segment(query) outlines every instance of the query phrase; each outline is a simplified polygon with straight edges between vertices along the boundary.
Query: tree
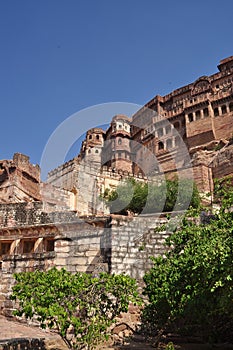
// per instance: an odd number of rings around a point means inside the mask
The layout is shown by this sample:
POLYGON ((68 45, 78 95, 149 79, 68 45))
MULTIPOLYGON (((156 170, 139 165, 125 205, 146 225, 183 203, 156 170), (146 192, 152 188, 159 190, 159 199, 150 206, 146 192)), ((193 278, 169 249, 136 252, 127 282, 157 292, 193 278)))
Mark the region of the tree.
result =
POLYGON ((233 340, 233 271, 232 267, 233 259, 232 253, 233 249, 233 213, 231 209, 233 202, 233 190, 228 187, 227 191, 221 186, 221 208, 218 214, 212 215, 204 224, 200 223, 198 217, 194 218, 194 211, 189 211, 183 221, 182 225, 166 240, 166 245, 170 247, 170 251, 163 257, 153 258, 154 267, 144 276, 145 288, 144 293, 149 297, 149 303, 144 312, 144 319, 153 330, 157 330, 159 335, 171 326, 183 331, 198 331, 205 340, 220 341, 233 340))
POLYGON ((39 271, 18 273, 14 275, 17 283, 13 288, 11 299, 19 301, 19 306, 14 315, 30 318, 36 317, 39 321, 42 328, 48 327, 56 330, 70 349, 92 349, 100 342, 108 337, 108 327, 113 323, 116 316, 122 312, 126 312, 128 309, 129 302, 139 303, 139 299, 137 289, 136 281, 128 276, 124 275, 110 275, 106 273, 102 273, 99 277, 94 278, 90 274, 82 273, 77 273, 73 274, 62 269, 53 268, 46 272, 39 271))
POLYGON ((146 203, 148 189, 147 191, 147 184, 138 182, 133 178, 127 180, 119 185, 116 190, 110 191, 107 189, 104 194, 103 197, 110 209, 110 212, 113 213, 127 214, 127 211, 131 211, 134 213, 138 213, 142 211, 146 203))
POLYGON ((145 213, 150 213, 167 212, 172 211, 175 207, 175 210, 184 210, 191 206, 197 209, 200 205, 200 197, 196 186, 190 179, 182 179, 178 180, 177 178, 173 180, 168 179, 160 184, 146 183, 139 182, 134 179, 130 179, 119 185, 115 190, 111 191, 107 189, 103 196, 112 213, 126 214, 130 211, 137 214, 142 212, 145 213))

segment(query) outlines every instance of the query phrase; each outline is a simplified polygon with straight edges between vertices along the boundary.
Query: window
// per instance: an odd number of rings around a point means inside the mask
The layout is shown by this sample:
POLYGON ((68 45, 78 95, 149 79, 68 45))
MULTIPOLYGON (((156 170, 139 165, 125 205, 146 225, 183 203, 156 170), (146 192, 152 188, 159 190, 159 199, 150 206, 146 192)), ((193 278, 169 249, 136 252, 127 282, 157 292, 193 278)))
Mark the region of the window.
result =
POLYGON ((233 103, 232 101, 229 105, 230 112, 232 112, 233 110, 233 103))
POLYGON ((180 137, 181 136, 176 136, 175 139, 175 145, 177 148, 180 144, 180 140, 181 142, 180 137))
POLYGON ((196 113, 196 120, 199 120, 201 118, 201 114, 199 110, 197 111, 196 111, 195 115, 196 113))
POLYGON ((54 241, 55 240, 49 239, 45 241, 45 250, 48 252, 54 251, 54 241))
POLYGON ((171 126, 170 125, 166 126, 166 127, 165 131, 166 129, 166 134, 170 133, 171 131, 171 126))
POLYGON ((177 129, 181 128, 180 127, 180 123, 179 122, 175 122, 174 124, 174 128, 177 129))
POLYGON ((30 240, 26 241, 23 241, 23 253, 32 253, 34 250, 34 242, 35 244, 34 240, 30 240))
POLYGON ((97 150, 96 148, 95 153, 99 153, 98 148, 97 150))
POLYGON ((167 149, 171 149, 172 147, 172 140, 170 139, 168 139, 166 143, 166 147, 167 149))
POLYGON ((0 255, 9 254, 10 252, 11 242, 2 242, 0 248, 0 255))
POLYGON ((214 107, 214 115, 215 117, 219 116, 219 111, 217 106, 215 109, 214 107))
POLYGON ((163 129, 161 128, 159 129, 158 130, 158 137, 164 136, 163 135, 163 129))
POLYGON ((119 125, 119 129, 122 129, 122 125, 120 123, 119 125))
POLYGON ((89 149, 88 151, 89 155, 91 153, 91 149, 89 149))
POLYGON ((158 144, 158 148, 159 150, 163 150, 164 149, 164 145, 163 142, 159 142, 158 144))
POLYGON ((122 139, 120 137, 118 140, 118 145, 121 145, 122 143, 122 139))
POLYGON ((227 112, 226 105, 222 105, 224 106, 221 106, 222 114, 226 114, 227 112))
POLYGON ((189 113, 188 116, 189 122, 193 122, 193 113, 189 113))
POLYGON ((96 139, 99 140, 99 135, 96 135, 96 139))
POLYGON ((208 117, 209 115, 209 113, 208 108, 204 108, 203 113, 204 117, 208 117))
POLYGON ((92 135, 89 135, 89 139, 92 139, 92 135))

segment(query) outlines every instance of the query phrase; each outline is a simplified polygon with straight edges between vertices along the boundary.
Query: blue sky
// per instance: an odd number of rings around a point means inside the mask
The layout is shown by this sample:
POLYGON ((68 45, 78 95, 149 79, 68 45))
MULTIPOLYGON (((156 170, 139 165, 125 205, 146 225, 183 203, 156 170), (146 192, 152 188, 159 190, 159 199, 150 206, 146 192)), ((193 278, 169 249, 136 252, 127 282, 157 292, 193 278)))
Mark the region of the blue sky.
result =
POLYGON ((1 0, 0 5, 0 92, 1 136, 0 141, 1 159, 11 159, 14 152, 21 152, 29 155, 33 163, 39 163, 45 144, 56 127, 72 114, 93 105, 110 102, 123 102, 144 104, 157 94, 163 95, 177 88, 195 80, 200 76, 215 73, 220 59, 233 55, 233 0, 217 0, 176 1, 168 0, 161 1, 151 0, 22 0, 1 0))

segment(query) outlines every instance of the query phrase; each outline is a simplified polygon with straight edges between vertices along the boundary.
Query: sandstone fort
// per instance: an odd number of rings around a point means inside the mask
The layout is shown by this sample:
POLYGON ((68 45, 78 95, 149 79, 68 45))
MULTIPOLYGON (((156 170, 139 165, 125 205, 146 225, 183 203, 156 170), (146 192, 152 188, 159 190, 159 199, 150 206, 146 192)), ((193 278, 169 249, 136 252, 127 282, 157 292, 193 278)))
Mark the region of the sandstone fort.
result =
POLYGON ((210 76, 201 76, 195 81, 164 96, 156 96, 132 116, 118 115, 109 117, 110 126, 106 130, 96 127, 88 130, 78 155, 71 160, 50 171, 46 183, 40 180, 40 166, 31 164, 28 156, 18 153, 14 153, 13 160, 0 160, 0 276, 1 280, 0 293, 0 312, 10 316, 12 309, 12 304, 8 297, 14 280, 12 276, 13 272, 47 269, 52 266, 65 267, 71 271, 86 271, 94 274, 102 270, 119 273, 125 272, 137 278, 141 278, 150 265, 148 256, 162 254, 164 250, 163 243, 169 232, 155 232, 154 228, 167 220, 162 214, 135 217, 115 215, 111 214, 100 198, 106 189, 115 189, 120 182, 131 177, 143 182, 159 180, 162 175, 172 179, 177 176, 183 178, 192 177, 205 201, 210 203, 214 179, 233 176, 233 56, 220 61, 217 72, 210 76), (141 245, 147 249, 140 250, 141 245))

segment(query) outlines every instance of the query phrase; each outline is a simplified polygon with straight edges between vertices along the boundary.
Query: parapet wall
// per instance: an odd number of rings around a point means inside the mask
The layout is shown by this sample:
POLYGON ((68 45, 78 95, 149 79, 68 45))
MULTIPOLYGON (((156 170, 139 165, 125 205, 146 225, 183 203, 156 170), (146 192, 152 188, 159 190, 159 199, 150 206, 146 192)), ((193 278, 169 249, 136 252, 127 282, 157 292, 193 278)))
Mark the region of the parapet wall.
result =
POLYGON ((33 202, 29 203, 23 202, 22 203, 0 204, 0 228, 2 228, 34 226, 52 223, 70 222, 77 221, 78 219, 74 211, 55 211, 50 213, 44 212, 44 204, 41 202, 33 202))

